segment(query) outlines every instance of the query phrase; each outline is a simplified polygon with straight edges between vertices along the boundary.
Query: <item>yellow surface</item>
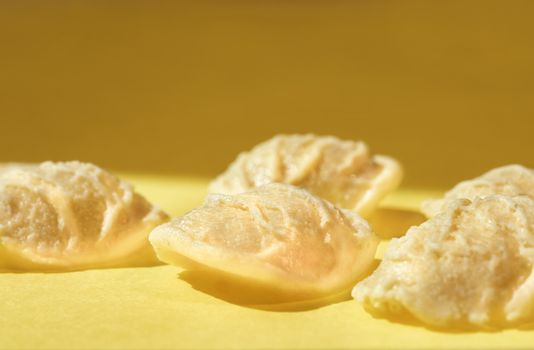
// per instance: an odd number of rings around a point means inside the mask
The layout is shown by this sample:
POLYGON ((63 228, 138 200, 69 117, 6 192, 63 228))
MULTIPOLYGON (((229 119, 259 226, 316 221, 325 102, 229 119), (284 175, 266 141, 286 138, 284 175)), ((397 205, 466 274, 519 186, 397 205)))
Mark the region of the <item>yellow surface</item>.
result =
MULTIPOLYGON (((0 138, 0 162, 80 159, 114 170, 186 175, 192 177, 140 176, 132 177, 139 190, 176 216, 202 202, 206 182, 196 176, 213 176, 223 170, 238 153, 278 133, 311 132, 367 141, 374 151, 397 157, 406 168, 406 187, 447 189, 462 179, 474 177, 495 166, 516 162, 533 167, 534 64, 533 26, 534 1, 506 0, 440 1, 335 0, 315 1, 236 0, 154 1, 27 1, 0 1, 0 115, 3 134, 0 138)), ((373 319, 351 300, 312 309, 302 305, 294 312, 266 311, 235 304, 240 300, 219 283, 200 283, 200 278, 169 266, 53 274, 0 274, 0 348, 133 348, 137 349, 190 348, 534 348, 534 332, 514 330, 492 333, 445 333, 373 319)), ((393 237, 424 218, 412 209, 428 192, 404 190, 387 199, 383 207, 370 220, 382 237, 393 237)), ((250 297, 240 303, 261 301, 250 297)))
MULTIPOLYGON (((65 273, 0 273, 0 349, 94 349, 241 348, 254 349, 277 348, 335 348, 452 349, 532 348, 534 344, 534 330, 509 330, 498 332, 449 333, 429 330, 419 325, 399 324, 370 316, 354 301, 349 299, 326 305, 303 305, 294 308, 281 306, 282 311, 269 311, 247 306, 252 296, 230 302, 231 296, 224 281, 202 282, 192 274, 170 266, 107 269, 65 273)), ((126 176, 150 199, 160 204, 175 216, 198 204, 204 196, 206 181, 201 179, 140 176, 126 176)), ((423 220, 413 210, 421 199, 437 193, 403 190, 388 198, 374 220, 382 225, 379 233, 398 234, 409 225, 423 220)))
POLYGON ((476 176, 493 167, 517 161, 533 168, 534 86, 534 1, 524 0, 415 1, 351 0, 295 1, 261 0, 120 1, 16 0, 0 2, 0 115, 3 133, 0 139, 0 161, 29 161, 81 159, 110 169, 213 176, 223 170, 238 153, 280 132, 311 132, 367 141, 373 150, 399 158, 407 169, 406 185, 447 188, 462 179, 476 176))

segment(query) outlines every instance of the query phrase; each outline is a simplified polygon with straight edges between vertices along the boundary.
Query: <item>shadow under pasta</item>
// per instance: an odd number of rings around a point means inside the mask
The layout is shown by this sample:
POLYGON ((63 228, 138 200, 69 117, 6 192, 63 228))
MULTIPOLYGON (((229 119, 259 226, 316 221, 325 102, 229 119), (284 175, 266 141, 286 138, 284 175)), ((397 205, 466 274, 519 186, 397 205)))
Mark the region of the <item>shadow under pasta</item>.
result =
POLYGON ((365 275, 353 281, 349 281, 346 286, 339 291, 327 295, 298 291, 289 291, 285 289, 280 289, 270 285, 256 281, 249 280, 236 275, 205 267, 199 268, 197 264, 195 269, 187 270, 178 274, 178 278, 191 285, 194 289, 230 303, 245 307, 270 311, 301 311, 315 309, 331 304, 342 302, 352 299, 350 293, 353 286, 360 280, 371 273, 378 265, 379 262, 375 260, 371 267, 366 271, 365 275))
POLYGON ((410 227, 418 225, 426 221, 426 217, 421 213, 417 211, 397 208, 384 207, 378 209, 370 216, 368 220, 376 234, 383 239, 388 239, 403 236, 410 227))

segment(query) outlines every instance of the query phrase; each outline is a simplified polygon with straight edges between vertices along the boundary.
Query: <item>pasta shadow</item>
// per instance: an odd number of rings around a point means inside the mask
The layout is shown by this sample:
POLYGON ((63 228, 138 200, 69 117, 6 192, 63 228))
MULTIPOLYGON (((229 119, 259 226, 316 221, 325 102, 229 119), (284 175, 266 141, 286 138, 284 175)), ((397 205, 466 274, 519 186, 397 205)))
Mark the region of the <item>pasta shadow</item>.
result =
POLYGON ((290 292, 268 285, 256 282, 251 282, 235 275, 207 268, 201 269, 186 270, 178 274, 178 278, 191 285, 194 289, 230 303, 245 307, 268 311, 289 312, 303 311, 315 309, 352 299, 350 295, 351 288, 360 280, 372 272, 378 266, 378 261, 375 261, 365 276, 361 276, 355 281, 350 282, 338 292, 327 296, 295 291, 290 292))

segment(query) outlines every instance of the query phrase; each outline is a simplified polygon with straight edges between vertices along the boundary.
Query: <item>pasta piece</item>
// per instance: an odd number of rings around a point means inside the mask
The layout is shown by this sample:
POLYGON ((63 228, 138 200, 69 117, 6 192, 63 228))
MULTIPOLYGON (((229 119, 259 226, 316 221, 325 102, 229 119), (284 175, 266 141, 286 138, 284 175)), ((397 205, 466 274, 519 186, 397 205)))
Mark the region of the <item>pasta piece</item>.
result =
POLYGON ((419 226, 411 228, 405 236, 391 242, 378 269, 354 288, 353 296, 373 313, 396 317, 411 315, 429 325, 447 327, 464 327, 509 326, 534 320, 534 275, 532 268, 534 261, 534 201, 528 197, 489 196, 484 198, 477 197, 473 202, 466 199, 452 201, 446 210, 419 226))
POLYGON ((74 162, 48 162, 32 165, 8 165, 0 169, 0 261, 7 267, 24 270, 66 270, 113 265, 117 262, 125 263, 124 259, 134 252, 150 247, 147 238, 150 231, 156 226, 168 220, 168 216, 136 193, 131 186, 93 164, 74 162))
POLYGON ((241 153, 228 169, 211 183, 209 189, 210 193, 233 194, 241 193, 272 182, 285 183, 303 188, 318 196, 331 202, 339 207, 354 210, 364 216, 368 216, 377 206, 379 201, 387 194, 397 188, 402 178, 402 171, 398 162, 391 158, 383 156, 371 156, 364 142, 343 141, 335 137, 308 135, 279 135, 258 145, 248 152, 241 153))
POLYGON ((484 197, 492 195, 505 195, 509 196, 526 195, 534 199, 534 171, 519 165, 508 165, 490 171, 477 178, 461 182, 448 192, 445 195, 443 199, 432 199, 423 202, 421 207, 424 214, 428 217, 436 215, 447 207, 453 201, 457 199, 464 198, 472 200, 479 196, 484 197))
POLYGON ((203 266, 283 290, 318 295, 349 288, 351 283, 360 278, 373 262, 374 254, 379 241, 372 232, 367 222, 351 211, 341 210, 304 190, 283 184, 269 184, 246 193, 235 195, 210 194, 202 206, 177 219, 156 228, 150 235, 150 240, 160 260, 167 263, 184 266, 184 261, 192 261, 203 266))

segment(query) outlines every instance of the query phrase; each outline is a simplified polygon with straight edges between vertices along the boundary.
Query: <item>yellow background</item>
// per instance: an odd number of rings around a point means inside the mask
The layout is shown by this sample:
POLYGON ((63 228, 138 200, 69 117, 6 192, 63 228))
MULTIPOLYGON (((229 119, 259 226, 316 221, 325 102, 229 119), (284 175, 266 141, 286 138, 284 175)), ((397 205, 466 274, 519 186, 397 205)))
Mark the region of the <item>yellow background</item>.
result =
MULTIPOLYGON (((204 198, 206 178, 221 172, 237 153, 278 133, 311 132, 367 141, 372 150, 399 158, 406 168, 405 188, 444 188, 496 166, 517 162, 534 168, 532 128, 534 124, 534 1, 257 1, 251 0, 205 1, 21 1, 0 1, 0 161, 29 161, 81 159, 121 172, 145 195, 176 216, 198 204, 204 198), (134 177, 132 173, 160 174, 134 177)), ((533 330, 508 330, 501 332, 449 333, 372 318, 353 300, 297 312, 271 312, 231 303, 178 277, 179 269, 167 266, 44 274, 0 273, 0 348, 110 348, 384 348, 533 348, 533 330)), ((398 207, 414 210, 420 199, 433 193, 406 190, 397 193, 383 205, 397 209, 381 211, 374 228, 396 236, 421 219, 418 213, 397 211, 398 207), (390 221, 399 225, 392 228, 382 226, 390 221)))
POLYGON ((443 188, 496 166, 516 162, 532 166, 534 102, 534 1, 264 1, 244 0, 214 1, 0 1, 0 115, 2 123, 0 161, 27 161, 80 159, 118 170, 211 176, 223 170, 238 152, 281 132, 312 132, 366 140, 374 151, 398 157, 406 166, 405 186, 443 188))

